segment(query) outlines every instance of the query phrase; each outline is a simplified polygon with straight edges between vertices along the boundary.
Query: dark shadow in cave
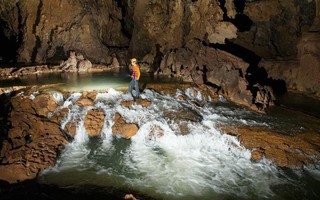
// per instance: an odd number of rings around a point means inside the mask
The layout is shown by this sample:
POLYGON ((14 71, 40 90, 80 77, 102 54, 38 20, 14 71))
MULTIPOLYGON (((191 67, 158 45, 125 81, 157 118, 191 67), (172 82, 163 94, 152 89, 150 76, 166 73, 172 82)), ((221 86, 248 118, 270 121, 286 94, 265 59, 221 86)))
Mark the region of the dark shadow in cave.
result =
POLYGON ((158 44, 156 44, 156 55, 155 55, 152 68, 153 72, 157 71, 160 67, 163 56, 163 54, 160 49, 162 47, 158 44))
POLYGON ((286 84, 284 80, 275 80, 271 78, 268 78, 268 76, 267 72, 264 68, 260 67, 258 67, 259 62, 261 61, 261 57, 255 54, 254 52, 247 49, 243 47, 226 40, 225 44, 209 44, 210 47, 222 50, 230 53, 242 59, 246 62, 250 64, 246 72, 245 77, 249 84, 248 89, 253 90, 254 85, 258 83, 262 85, 266 85, 272 87, 273 90, 276 95, 282 95, 286 93, 287 89, 286 84))
POLYGON ((133 20, 133 16, 129 16, 130 14, 128 8, 129 10, 129 2, 119 0, 115 0, 117 6, 121 9, 122 17, 120 20, 121 26, 121 30, 124 35, 130 40, 131 40, 132 36, 133 28, 134 24, 133 20))
POLYGON ((17 53, 18 45, 16 41, 16 37, 12 35, 8 38, 5 33, 5 32, 3 31, 8 30, 7 25, 4 21, 0 20, 0 28, 1 26, 0 35, 1 46, 0 51, 0 64, 3 65, 5 65, 9 63, 16 63, 17 58, 17 53))
POLYGON ((239 45, 233 43, 227 40, 226 39, 225 44, 209 44, 209 48, 210 47, 222 50, 230 53, 242 59, 246 62, 253 66, 257 66, 260 61, 261 61, 261 57, 255 54, 254 52, 247 49, 239 45))
POLYGON ((234 0, 234 2, 235 8, 237 13, 243 13, 245 6, 246 0, 234 0))
POLYGON ((253 23, 253 22, 249 17, 244 14, 236 14, 234 19, 229 19, 228 21, 235 25, 238 29, 239 32, 243 32, 248 31, 250 30, 253 23))
POLYGON ((58 46, 57 48, 56 46, 54 53, 55 51, 54 55, 46 60, 47 64, 59 64, 56 62, 60 60, 64 60, 68 59, 68 56, 67 56, 63 46, 58 46))
POLYGON ((230 18, 227 14, 227 10, 225 6, 226 0, 219 0, 220 6, 224 14, 223 15, 223 21, 226 21, 231 23, 236 26, 239 32, 249 31, 250 30, 253 23, 253 22, 249 17, 244 14, 243 13, 245 6, 245 0, 234 0, 234 3, 237 14, 236 13, 235 18, 230 18))

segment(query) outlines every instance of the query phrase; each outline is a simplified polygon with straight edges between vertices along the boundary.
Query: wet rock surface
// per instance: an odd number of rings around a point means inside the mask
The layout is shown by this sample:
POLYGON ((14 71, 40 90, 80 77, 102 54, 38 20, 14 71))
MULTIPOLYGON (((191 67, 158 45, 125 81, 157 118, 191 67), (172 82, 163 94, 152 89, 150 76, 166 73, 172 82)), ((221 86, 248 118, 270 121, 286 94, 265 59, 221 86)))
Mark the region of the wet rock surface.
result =
POLYGON ((115 136, 120 136, 129 139, 133 136, 138 132, 139 128, 136 124, 131 123, 127 123, 119 113, 116 113, 114 117, 114 121, 115 121, 114 125, 112 127, 112 134, 115 136))
POLYGON ((103 126, 104 122, 105 115, 103 111, 101 110, 96 109, 92 110, 89 110, 86 115, 84 123, 86 129, 90 137, 101 136, 103 126))
POLYGON ((51 166, 54 166, 59 152, 67 142, 64 133, 60 128, 60 125, 48 119, 47 114, 55 109, 57 105, 52 96, 45 94, 38 95, 33 101, 29 96, 25 96, 20 93, 20 95, 12 97, 9 104, 10 110, 6 119, 4 119, 8 125, 7 129, 1 128, 2 144, 0 164, 0 179, 13 183, 29 179, 33 179, 45 169, 51 166))
POLYGON ((225 126, 220 128, 225 133, 236 136, 240 141, 243 146, 251 150, 252 150, 252 160, 259 160, 264 157, 269 160, 275 163, 280 167, 297 168, 302 168, 305 166, 312 166, 319 165, 320 149, 320 132, 304 132, 294 135, 288 135, 280 134, 267 128, 251 127, 244 126, 226 127, 225 126))

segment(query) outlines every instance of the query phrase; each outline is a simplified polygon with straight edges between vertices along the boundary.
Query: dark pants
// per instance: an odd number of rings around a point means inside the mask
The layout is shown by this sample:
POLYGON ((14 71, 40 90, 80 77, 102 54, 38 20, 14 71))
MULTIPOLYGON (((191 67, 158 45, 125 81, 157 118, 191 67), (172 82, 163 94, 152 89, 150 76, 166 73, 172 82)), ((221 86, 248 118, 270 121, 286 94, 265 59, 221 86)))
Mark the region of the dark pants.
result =
POLYGON ((132 79, 129 85, 129 91, 133 96, 137 98, 138 96, 139 98, 139 85, 138 80, 132 79), (135 96, 132 92, 133 85, 135 88, 136 93, 135 96))

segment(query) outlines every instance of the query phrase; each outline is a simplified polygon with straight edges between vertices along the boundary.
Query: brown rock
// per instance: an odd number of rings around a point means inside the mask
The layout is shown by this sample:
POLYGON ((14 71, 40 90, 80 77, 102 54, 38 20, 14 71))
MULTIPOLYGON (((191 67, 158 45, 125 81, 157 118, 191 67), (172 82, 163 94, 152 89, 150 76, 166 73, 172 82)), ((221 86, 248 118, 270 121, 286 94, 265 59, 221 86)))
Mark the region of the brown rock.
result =
POLYGON ((61 121, 67 116, 69 111, 68 108, 64 108, 56 112, 54 112, 50 119, 52 121, 56 123, 59 123, 59 125, 61 121))
POLYGON ((198 122, 202 120, 202 116, 195 111, 191 109, 187 108, 178 112, 174 111, 165 111, 164 113, 164 117, 169 119, 172 120, 179 122, 180 121, 187 121, 198 122))
POLYGON ((85 59, 86 60, 82 60, 78 62, 78 66, 76 67, 78 67, 78 71, 83 73, 84 72, 90 72, 92 69, 92 64, 89 60, 85 59))
POLYGON ((94 104, 94 102, 92 100, 85 97, 82 97, 74 103, 77 105, 80 105, 84 107, 93 106, 94 104))
POLYGON ((262 160, 263 159, 264 151, 260 149, 254 149, 253 151, 252 149, 251 155, 251 159, 255 160, 256 161, 262 160))
POLYGON ((50 94, 41 94, 37 96, 36 96, 33 102, 34 104, 35 109, 36 109, 38 114, 47 117, 49 112, 53 112, 58 106, 58 104, 55 100, 53 96, 50 94))
POLYGON ((102 131, 105 115, 103 111, 98 109, 94 109, 96 110, 89 110, 86 115, 84 124, 87 131, 90 137, 100 136, 102 131))
MULTIPOLYGON (((68 55, 70 50, 77 49, 81 49, 90 61, 106 63, 111 54, 106 46, 128 46, 129 42, 128 38, 120 32, 122 28, 121 23, 121 10, 117 5, 112 2, 107 2, 101 1, 88 4, 84 7, 80 2, 43 2, 35 1, 33 2, 20 2, 16 4, 9 3, 1 4, 1 10, 4 9, 5 14, 2 15, 3 21, 12 25, 12 27, 18 27, 18 21, 16 21, 19 17, 26 22, 22 25, 23 35, 20 35, 24 42, 19 48, 18 61, 27 63, 34 62, 40 63, 51 62, 57 63, 61 60, 66 59, 65 55, 68 55), (84 11, 88 10, 96 10, 95 14, 84 11), (75 40, 74 35, 78 35, 78 42, 75 40), (39 45, 33 50, 37 43, 39 45), (105 30, 100 33, 99 30, 105 30)), ((10 38, 16 33, 18 33, 18 28, 4 30, 9 33, 8 38, 10 38)))
POLYGON ((136 99, 136 103, 144 107, 146 107, 150 106, 152 102, 148 100, 144 99, 136 99))
POLYGON ((154 90, 159 93, 164 94, 168 94, 172 95, 176 94, 177 89, 184 90, 188 88, 193 87, 194 84, 190 83, 177 84, 175 83, 161 83, 157 84, 153 83, 147 83, 146 86, 147 89, 151 89, 154 90))
POLYGON ((180 95, 176 98, 181 101, 186 101, 187 98, 183 95, 180 95))
POLYGON ((91 100, 94 101, 98 93, 98 91, 84 91, 83 94, 84 97, 86 97, 91 100))
POLYGON ((132 107, 134 102, 139 105, 144 106, 142 107, 147 107, 151 105, 151 101, 144 99, 136 99, 135 101, 131 100, 127 101, 122 101, 120 104, 125 107, 132 107))
POLYGON ((305 165, 312 164, 317 164, 320 157, 320 134, 317 132, 303 132, 292 136, 280 134, 265 128, 253 127, 240 126, 236 127, 221 127, 222 131, 232 135, 236 135, 239 139, 242 145, 249 149, 253 149, 254 150, 252 154, 254 160, 259 158, 262 151, 266 158, 274 162, 281 167, 300 168, 305 165))
POLYGON ((198 107, 203 107, 203 104, 197 101, 192 100, 190 101, 189 102, 189 103, 194 105, 198 107))
POLYGON ((115 122, 113 126, 112 127, 112 131, 113 135, 118 136, 120 136, 129 139, 137 133, 139 128, 136 124, 129 124, 123 119, 119 113, 115 113, 114 120, 115 122))
POLYGON ((65 124, 64 131, 74 138, 74 137, 76 134, 76 123, 72 122, 68 122, 66 125, 65 124))
POLYGON ((135 198, 133 194, 126 194, 124 197, 125 200, 140 200, 136 198, 135 198))
POLYGON ((55 103, 51 104, 54 100, 48 95, 39 95, 33 100, 25 96, 14 96, 11 100, 12 109, 8 119, 12 123, 12 128, 9 129, 7 138, 4 138, 3 147, 1 151, 1 155, 3 158, 0 163, 0 179, 12 183, 34 178, 42 171, 46 168, 54 165, 57 157, 57 153, 64 147, 62 146, 68 142, 60 129, 60 125, 49 120, 46 117, 47 112, 55 108, 55 103), (47 109, 45 110, 40 106, 43 106, 47 109), (34 101, 38 102, 36 105, 34 101))
MULTIPOLYGON (((298 55, 300 59, 300 65, 298 69, 298 73, 296 78, 292 77, 295 81, 298 91, 303 92, 318 98, 320 97, 320 55, 319 50, 320 52, 320 36, 319 32, 308 32, 303 34, 301 39, 298 44, 298 51, 299 49, 298 55)), ((318 23, 320 23, 320 19, 315 19, 319 21, 318 23)), ((320 26, 320 24, 318 24, 318 29, 320 26)))
POLYGON ((4 165, 0 165, 0 179, 3 180, 4 180, 10 183, 15 183, 20 182, 25 180, 29 180, 34 178, 34 175, 32 175, 26 172, 26 167, 20 163, 18 164, 12 164, 9 166, 4 165))
POLYGON ((129 100, 131 101, 122 101, 120 104, 125 107, 131 107, 133 104, 133 100, 129 100))

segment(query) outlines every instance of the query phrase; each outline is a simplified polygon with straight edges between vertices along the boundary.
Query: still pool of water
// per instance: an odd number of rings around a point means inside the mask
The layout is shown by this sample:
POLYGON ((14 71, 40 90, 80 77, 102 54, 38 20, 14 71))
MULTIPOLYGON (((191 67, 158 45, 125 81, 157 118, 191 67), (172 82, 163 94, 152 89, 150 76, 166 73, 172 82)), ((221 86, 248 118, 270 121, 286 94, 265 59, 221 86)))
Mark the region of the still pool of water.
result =
MULTIPOLYGON (((113 88, 119 88, 128 87, 130 80, 131 80, 129 72, 118 72, 114 73, 110 72, 97 72, 95 73, 49 73, 29 75, 19 77, 8 80, 0 79, 0 87, 21 86, 27 86, 56 85, 55 87, 64 90, 74 91, 79 90, 103 90, 113 88)), ((150 74, 142 74, 140 80, 139 79, 140 88, 143 87, 143 84, 153 82, 181 82, 180 80, 164 77, 154 77, 150 74)))

